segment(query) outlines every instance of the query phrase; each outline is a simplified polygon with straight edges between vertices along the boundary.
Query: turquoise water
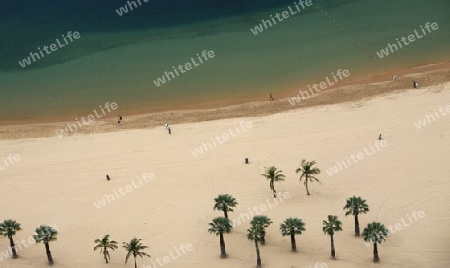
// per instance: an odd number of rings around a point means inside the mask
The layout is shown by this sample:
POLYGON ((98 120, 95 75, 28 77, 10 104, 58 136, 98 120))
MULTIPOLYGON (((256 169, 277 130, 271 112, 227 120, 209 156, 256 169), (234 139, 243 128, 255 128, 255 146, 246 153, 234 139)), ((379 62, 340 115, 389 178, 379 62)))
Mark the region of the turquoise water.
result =
MULTIPOLYGON (((249 30, 270 16, 294 6, 294 1, 216 1, 195 1, 188 4, 184 1, 151 1, 122 16, 117 15, 115 10, 127 2, 115 0, 91 4, 87 0, 47 6, 15 3, 2 18, 1 34, 9 37, 1 44, 3 61, 0 65, 0 111, 3 115, 2 120, 34 120, 68 116, 79 117, 90 113, 105 102, 116 102, 122 114, 136 112, 201 107, 210 102, 220 103, 224 101, 238 103, 244 100, 267 98, 269 91, 276 95, 297 85, 303 87, 310 83, 318 83, 338 69, 348 69, 352 75, 348 79, 355 79, 372 73, 449 60, 450 27, 450 2, 445 0, 423 1, 368 1, 313 1, 313 5, 256 35, 249 30), (55 39, 69 31, 80 31, 81 38, 74 41, 26 67, 22 67, 17 63, 39 47, 53 43, 55 39), (411 34, 427 22, 438 22, 439 29, 382 59, 375 54, 397 38, 411 34), (158 87, 152 82, 175 66, 189 62, 204 50, 213 50, 217 56, 158 87), (40 13, 30 13, 32 8, 38 8, 40 13)), ((293 89, 294 96, 299 89, 293 89)))

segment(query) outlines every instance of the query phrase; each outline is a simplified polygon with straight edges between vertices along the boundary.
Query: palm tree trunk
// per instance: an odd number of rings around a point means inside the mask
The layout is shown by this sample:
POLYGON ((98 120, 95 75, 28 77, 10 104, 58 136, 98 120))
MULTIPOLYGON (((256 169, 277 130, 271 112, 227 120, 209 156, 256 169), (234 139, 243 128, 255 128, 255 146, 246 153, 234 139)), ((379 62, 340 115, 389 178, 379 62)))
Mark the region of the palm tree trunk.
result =
POLYGON ((17 253, 15 248, 15 244, 12 237, 10 237, 10 245, 12 253, 12 258, 17 258, 17 253))
POLYGON ((271 188, 273 191, 273 197, 276 198, 276 191, 274 187, 274 181, 271 181, 271 188))
POLYGON ((307 193, 307 195, 311 195, 310 194, 308 187, 308 179, 306 176, 305 180, 305 184, 307 193))
POLYGON ((260 268, 262 264, 261 265, 261 260, 260 253, 257 241, 255 240, 256 253, 257 257, 257 266, 255 267, 260 268))
POLYGON ((374 249, 373 251, 374 257, 373 261, 375 262, 379 262, 379 257, 377 247, 377 243, 374 243, 374 249))
POLYGON ((335 258, 335 253, 334 240, 333 235, 329 236, 331 237, 331 254, 332 258, 335 258))
POLYGON ((135 268, 137 268, 137 264, 136 257, 135 258, 135 268))
POLYGON ((53 260, 50 249, 49 248, 49 244, 47 243, 45 243, 46 252, 48 259, 49 264, 53 264, 53 260))
POLYGON ((220 233, 220 242, 221 254, 221 258, 226 258, 227 256, 225 246, 224 238, 222 233, 220 233))
POLYGON ((108 260, 107 251, 104 251, 104 257, 107 264, 108 262, 108 260))
POLYGON ((355 236, 360 236, 360 229, 359 224, 358 215, 355 215, 355 236))
POLYGON ((226 209, 222 210, 224 211, 224 215, 227 220, 228 218, 228 214, 226 209))
POLYGON ((295 235, 293 234, 291 234, 291 243, 292 251, 296 252, 294 251, 296 251, 296 246, 295 235))

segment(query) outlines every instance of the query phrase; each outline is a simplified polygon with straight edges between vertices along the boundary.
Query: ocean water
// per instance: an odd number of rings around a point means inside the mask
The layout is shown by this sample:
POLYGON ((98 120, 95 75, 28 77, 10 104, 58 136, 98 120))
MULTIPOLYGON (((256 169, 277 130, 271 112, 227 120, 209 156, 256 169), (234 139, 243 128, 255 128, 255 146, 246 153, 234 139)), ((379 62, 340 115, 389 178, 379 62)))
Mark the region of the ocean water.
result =
POLYGON ((117 102, 121 114, 190 108, 209 107, 226 103, 241 103, 245 101, 267 99, 269 94, 285 94, 291 91, 293 95, 309 84, 319 82, 339 69, 348 69, 351 74, 347 79, 357 79, 371 74, 418 65, 440 62, 450 59, 450 2, 446 0, 421 1, 417 0, 317 0, 300 12, 255 35, 250 30, 272 15, 295 8, 294 1, 266 0, 202 0, 184 1, 140 0, 141 5, 119 16, 116 10, 127 5, 127 1, 113 0, 105 1, 7 0, 0 3, 0 33, 3 38, 0 44, 0 103, 1 121, 10 120, 27 121, 86 116, 106 102, 117 102), (417 32, 427 22, 436 22, 440 28, 381 59, 375 54, 397 39, 417 32), (159 86, 155 86, 154 80, 173 70, 172 66, 184 65, 204 50, 214 51, 215 57, 159 86), (23 68, 17 63, 58 39, 65 44, 62 37, 69 31, 78 31, 81 37, 23 68))

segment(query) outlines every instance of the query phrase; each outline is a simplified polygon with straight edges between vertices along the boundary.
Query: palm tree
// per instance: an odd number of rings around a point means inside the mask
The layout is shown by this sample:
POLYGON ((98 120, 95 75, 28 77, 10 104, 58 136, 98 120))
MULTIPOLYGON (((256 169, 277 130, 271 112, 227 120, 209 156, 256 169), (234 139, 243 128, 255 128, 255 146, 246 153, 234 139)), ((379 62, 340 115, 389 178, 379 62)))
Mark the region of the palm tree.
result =
POLYGON ((316 163, 315 161, 307 162, 304 158, 301 163, 299 168, 296 169, 296 173, 300 173, 301 171, 300 181, 302 181, 302 178, 305 177, 305 181, 304 183, 306 188, 307 194, 308 195, 310 195, 308 187, 308 178, 310 182, 317 181, 320 185, 320 181, 313 175, 320 174, 320 172, 321 172, 319 168, 315 167, 313 167, 316 163))
POLYGON ((235 198, 230 195, 227 194, 219 195, 219 196, 213 200, 215 200, 214 210, 219 210, 224 212, 224 217, 228 219, 228 212, 232 212, 233 211, 232 207, 234 207, 238 204, 235 199, 235 198))
POLYGON ((148 247, 144 245, 142 245, 141 241, 140 243, 141 239, 133 238, 130 242, 130 243, 123 242, 123 248, 125 248, 127 252, 126 258, 125 260, 125 264, 127 264, 128 260, 131 255, 133 255, 135 264, 135 268, 137 268, 137 262, 136 257, 138 256, 142 258, 145 257, 151 257, 150 255, 145 252, 141 251, 143 250, 148 248, 148 247))
POLYGON ((259 248, 258 243, 259 242, 261 241, 262 231, 261 227, 259 226, 252 225, 247 231, 247 239, 253 241, 255 245, 256 251, 257 260, 257 264, 256 267, 259 268, 261 267, 261 260, 259 248))
POLYGON ((21 230, 20 224, 16 222, 17 221, 11 219, 7 219, 2 223, 0 223, 0 235, 9 238, 10 242, 10 247, 12 252, 12 256, 13 258, 17 258, 17 253, 15 248, 15 244, 13 240, 13 236, 16 235, 16 232, 21 230))
POLYGON ((111 249, 113 251, 118 248, 117 244, 118 244, 116 241, 112 240, 110 242, 109 238, 110 234, 106 235, 101 239, 97 239, 93 242, 98 244, 94 247, 94 251, 97 251, 95 250, 100 249, 100 253, 103 253, 106 263, 108 263, 108 260, 110 260, 110 256, 108 250, 109 249, 111 249))
POLYGON ((305 227, 305 223, 303 223, 301 219, 295 218, 288 218, 281 224, 280 225, 280 230, 282 234, 282 236, 290 236, 291 238, 291 243, 292 251, 296 252, 296 244, 295 235, 300 234, 305 230, 304 225, 305 227))
POLYGON ((383 224, 376 222, 372 222, 365 228, 364 229, 362 234, 363 236, 364 241, 368 242, 372 242, 374 244, 374 248, 373 252, 374 256, 373 261, 375 262, 379 262, 379 258, 378 254, 377 243, 381 244, 381 242, 385 240, 388 235, 388 231, 383 224))
POLYGON ((213 219, 212 223, 208 224, 212 227, 208 229, 209 233, 213 233, 220 236, 220 240, 221 258, 225 258, 228 256, 227 255, 225 247, 225 243, 223 235, 225 233, 230 233, 232 229, 232 226, 230 220, 226 218, 222 217, 218 217, 214 219, 213 219))
POLYGON ((267 216, 263 215, 257 215, 256 217, 255 215, 250 223, 251 225, 260 227, 261 231, 261 244, 264 245, 266 241, 265 240, 265 228, 269 227, 270 224, 273 223, 267 216))
POLYGON ((359 225, 358 216, 360 214, 366 213, 370 210, 368 206, 365 202, 367 201, 359 197, 354 196, 346 200, 347 202, 343 209, 346 210, 345 216, 352 215, 354 215, 355 219, 355 236, 360 236, 360 229, 359 225))
POLYGON ((323 220, 323 230, 326 235, 330 235, 331 241, 331 254, 332 258, 335 258, 334 236, 335 232, 340 231, 342 231, 341 225, 343 224, 337 219, 337 216, 329 215, 328 216, 328 221, 323 220))
POLYGON ((37 234, 33 235, 33 239, 37 242, 35 243, 44 243, 45 246, 49 264, 53 264, 53 258, 49 247, 49 243, 57 240, 57 230, 50 226, 46 225, 41 225, 40 227, 36 228, 35 233, 37 234))
POLYGON ((267 168, 266 167, 265 174, 261 174, 261 175, 270 180, 270 188, 273 192, 274 198, 276 198, 276 191, 274 187, 274 182, 276 181, 280 181, 284 180, 285 176, 286 175, 282 174, 282 170, 278 170, 276 167, 272 166, 267 168))

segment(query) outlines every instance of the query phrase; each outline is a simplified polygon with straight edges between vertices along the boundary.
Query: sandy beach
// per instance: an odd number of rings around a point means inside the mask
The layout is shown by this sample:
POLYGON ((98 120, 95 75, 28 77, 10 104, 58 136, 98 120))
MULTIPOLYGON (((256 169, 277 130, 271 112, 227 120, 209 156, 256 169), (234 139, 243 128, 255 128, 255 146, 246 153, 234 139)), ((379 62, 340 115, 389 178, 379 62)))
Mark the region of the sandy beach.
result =
MULTIPOLYGON (((42 224, 55 224, 58 229, 58 240, 49 244, 57 267, 101 267, 105 265, 101 254, 93 251, 94 240, 108 234, 120 244, 134 237, 141 238, 152 258, 138 259, 138 267, 162 267, 155 261, 169 255, 170 260, 164 267, 255 267, 256 261, 254 244, 245 237, 250 222, 245 217, 256 207, 266 206, 265 214, 274 222, 267 230, 266 245, 260 247, 263 267, 313 267, 318 262, 334 268, 370 267, 447 267, 450 262, 450 235, 445 231, 450 217, 449 203, 450 171, 448 164, 449 159, 450 115, 436 114, 439 108, 446 109, 450 104, 450 84, 442 82, 415 90, 398 87, 370 98, 360 98, 340 103, 330 94, 313 105, 303 104, 290 109, 277 108, 251 116, 236 112, 235 118, 222 119, 217 115, 226 111, 218 109, 208 120, 171 120, 172 134, 168 134, 161 122, 167 118, 162 116, 144 128, 124 126, 139 117, 124 123, 123 129, 117 129, 117 123, 100 122, 107 131, 84 131, 62 138, 57 137, 54 131, 63 124, 43 127, 51 130, 17 131, 18 126, 2 126, 1 157, 18 154, 21 159, 6 167, 2 161, 1 213, 4 219, 12 218, 22 224, 22 230, 14 238, 19 241, 31 237, 36 227, 42 224), (370 213, 360 216, 361 230, 373 221, 398 228, 379 246, 380 264, 372 263, 372 247, 365 245, 362 238, 353 236, 354 218, 344 216, 345 200, 354 195, 361 196, 369 203, 370 213), (215 196, 226 193, 235 197, 239 205, 230 214, 230 220, 242 219, 225 238, 228 259, 219 259, 219 238, 208 233, 208 223, 223 213, 213 210, 215 196), (322 172, 318 177, 322 184, 311 183, 309 197, 295 170, 302 159, 315 160, 322 172), (290 237, 282 237, 278 227, 287 217, 298 217, 306 223, 306 232, 296 237, 298 252, 290 252, 290 237), (322 231, 322 222, 329 214, 337 215, 343 224, 343 231, 335 234, 336 260, 330 259, 330 239, 322 231), (287 180, 274 184, 281 197, 273 201, 268 181, 261 176, 265 167, 273 165, 283 170, 287 180), (331 170, 338 162, 364 151, 364 158, 332 174, 331 170), (229 133, 229 139, 213 144, 214 137, 229 133), (379 133, 386 146, 377 148, 379 133), (203 151, 194 156, 194 150, 203 147, 203 151), (128 189, 124 194, 118 192, 120 188, 128 189), (105 179, 106 174, 110 174, 111 182, 105 179), (108 195, 116 196, 106 201, 108 195), (249 157, 249 165, 243 162, 249 157), (426 122, 418 127, 419 121, 426 122)), ((26 268, 47 266, 44 246, 32 244, 18 251, 19 259, 6 258, 0 261, 0 267, 26 268)), ((125 250, 120 248, 111 254, 111 262, 107 267, 133 267, 132 262, 124 266, 125 250)), ((0 240, 0 252, 6 252, 10 242, 4 238, 0 240)), ((448 78, 448 71, 438 75, 448 78)), ((341 90, 333 94, 347 94, 341 90)), ((351 86, 349 92, 357 92, 351 86)))
MULTIPOLYGON (((148 113, 144 111, 129 114, 122 110, 120 104, 117 110, 107 111, 104 117, 99 108, 95 107, 102 117, 88 125, 84 125, 68 135, 92 134, 97 133, 114 132, 133 129, 149 129, 161 126, 166 122, 174 124, 209 121, 221 119, 244 117, 255 117, 292 111, 301 108, 361 101, 366 101, 372 98, 378 97, 411 89, 412 81, 417 80, 424 87, 432 87, 436 90, 441 90, 444 83, 450 81, 450 62, 446 61, 440 63, 420 66, 368 76, 363 79, 343 81, 318 92, 311 94, 307 87, 291 86, 291 90, 281 95, 275 95, 275 101, 268 101, 268 95, 257 99, 240 99, 238 106, 228 99, 219 99, 213 103, 200 103, 194 107, 174 107, 174 109, 148 113), (292 103, 292 98, 299 96, 300 92, 306 91, 309 95, 304 94, 305 98, 292 103), (119 115, 125 116, 121 125, 117 124, 117 119, 119 115), (395 83, 391 79, 395 75, 399 77, 395 83)), ((7 139, 16 139, 58 136, 59 132, 70 124, 77 124, 77 119, 94 113, 92 109, 86 109, 83 114, 78 114, 71 117, 55 117, 50 121, 35 120, 31 121, 0 119, 0 140, 7 139)))

